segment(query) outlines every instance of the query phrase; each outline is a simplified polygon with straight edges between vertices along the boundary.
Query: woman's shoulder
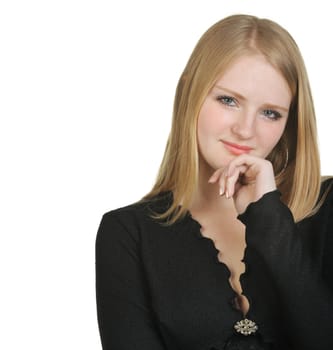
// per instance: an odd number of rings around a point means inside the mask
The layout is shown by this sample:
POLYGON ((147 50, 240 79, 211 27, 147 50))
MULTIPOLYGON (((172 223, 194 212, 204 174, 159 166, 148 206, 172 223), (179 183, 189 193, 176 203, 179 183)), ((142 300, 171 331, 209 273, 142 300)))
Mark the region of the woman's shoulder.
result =
POLYGON ((121 207, 109 211, 103 214, 97 233, 96 242, 96 249, 99 251, 103 251, 111 246, 116 247, 122 246, 137 245, 141 240, 152 232, 158 232, 162 229, 162 225, 157 220, 152 217, 159 212, 165 210, 172 200, 172 193, 163 193, 155 197, 141 200, 132 204, 121 207))
POLYGON ((322 184, 322 188, 327 189, 325 188, 329 188, 328 187, 333 185, 333 176, 322 176, 321 180, 322 184))
POLYGON ((333 207, 333 177, 331 176, 324 176, 326 177, 322 177, 322 179, 320 191, 317 203, 315 208, 313 217, 316 218, 322 218, 323 216, 327 216, 327 213, 330 217, 332 215, 333 207))
MULTIPOLYGON (((323 240, 322 268, 323 272, 322 273, 327 283, 333 292, 333 280, 332 282, 333 264, 332 256, 333 250, 333 185, 333 177, 324 177, 322 184, 321 193, 321 197, 322 204, 319 210, 315 215, 317 218, 317 222, 318 228, 316 233, 320 232, 320 228, 323 224, 325 234, 323 240)), ((318 237, 318 233, 316 236, 318 237)))
POLYGON ((153 217, 158 213, 165 212, 172 203, 172 192, 164 192, 154 197, 147 199, 143 199, 128 205, 111 210, 105 213, 102 217, 102 222, 101 224, 110 226, 111 225, 115 225, 125 227, 123 228, 130 227, 136 224, 136 226, 144 221, 154 221, 153 217))
POLYGON ((322 179, 320 194, 319 199, 323 204, 325 203, 329 203, 333 204, 333 176, 323 176, 322 179))

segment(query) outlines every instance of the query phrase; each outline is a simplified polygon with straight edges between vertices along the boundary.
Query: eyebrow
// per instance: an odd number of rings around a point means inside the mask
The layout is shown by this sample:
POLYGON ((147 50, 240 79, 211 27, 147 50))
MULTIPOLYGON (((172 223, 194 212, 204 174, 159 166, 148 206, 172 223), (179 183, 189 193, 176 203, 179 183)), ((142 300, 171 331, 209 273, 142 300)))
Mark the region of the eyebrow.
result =
MULTIPOLYGON (((246 98, 240 94, 234 91, 227 88, 222 87, 218 85, 215 85, 215 88, 225 91, 233 95, 238 99, 241 100, 246 100, 246 98)), ((279 109, 284 111, 288 113, 289 112, 289 108, 284 107, 277 105, 269 103, 266 103, 268 104, 264 104, 272 108, 279 109)))

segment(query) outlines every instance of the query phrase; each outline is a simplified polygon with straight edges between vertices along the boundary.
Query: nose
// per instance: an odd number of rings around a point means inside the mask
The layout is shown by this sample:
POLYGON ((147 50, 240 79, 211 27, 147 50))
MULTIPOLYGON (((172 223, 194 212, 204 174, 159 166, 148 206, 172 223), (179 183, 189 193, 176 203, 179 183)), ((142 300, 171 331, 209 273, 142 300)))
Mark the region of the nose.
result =
POLYGON ((243 139, 249 139, 253 137, 255 133, 255 126, 256 114, 251 112, 243 112, 245 113, 241 113, 235 121, 232 127, 232 131, 238 138, 243 139))

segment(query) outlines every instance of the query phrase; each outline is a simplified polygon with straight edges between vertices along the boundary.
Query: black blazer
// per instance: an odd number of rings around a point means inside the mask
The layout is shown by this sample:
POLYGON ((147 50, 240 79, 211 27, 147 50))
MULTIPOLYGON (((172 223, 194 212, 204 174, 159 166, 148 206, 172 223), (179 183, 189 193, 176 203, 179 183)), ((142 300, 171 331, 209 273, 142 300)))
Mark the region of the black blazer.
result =
MULTIPOLYGON (((106 213, 103 217, 98 231, 96 243, 96 285, 98 320, 104 350, 188 350, 231 349, 234 343, 241 344, 237 349, 257 349, 333 350, 333 190, 331 189, 318 213, 296 224, 289 209, 280 200, 279 191, 268 192, 258 201, 249 205, 245 213, 237 217, 245 224, 247 245, 244 258, 246 271, 241 277, 243 292, 250 301, 250 309, 246 318, 254 322, 258 329, 253 334, 246 336, 236 332, 234 325, 244 318, 234 305, 235 294, 228 281, 230 273, 227 267, 217 259, 217 252, 212 241, 201 235, 200 226, 190 215, 170 226, 165 226, 150 217, 152 213, 167 208, 172 200, 172 193, 165 193, 153 200, 138 203, 106 213)), ((322 186, 323 193, 333 181, 328 179, 322 186)))

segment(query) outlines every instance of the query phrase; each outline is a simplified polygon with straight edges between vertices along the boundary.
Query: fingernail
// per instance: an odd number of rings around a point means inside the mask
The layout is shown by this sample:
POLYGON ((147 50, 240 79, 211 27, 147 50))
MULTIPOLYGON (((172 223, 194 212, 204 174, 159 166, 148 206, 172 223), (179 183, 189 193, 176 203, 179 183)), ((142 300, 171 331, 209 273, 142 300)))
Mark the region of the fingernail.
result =
POLYGON ((221 187, 219 190, 219 194, 221 197, 224 193, 224 189, 221 187))
POLYGON ((226 198, 229 199, 229 193, 227 189, 226 194, 226 198))

